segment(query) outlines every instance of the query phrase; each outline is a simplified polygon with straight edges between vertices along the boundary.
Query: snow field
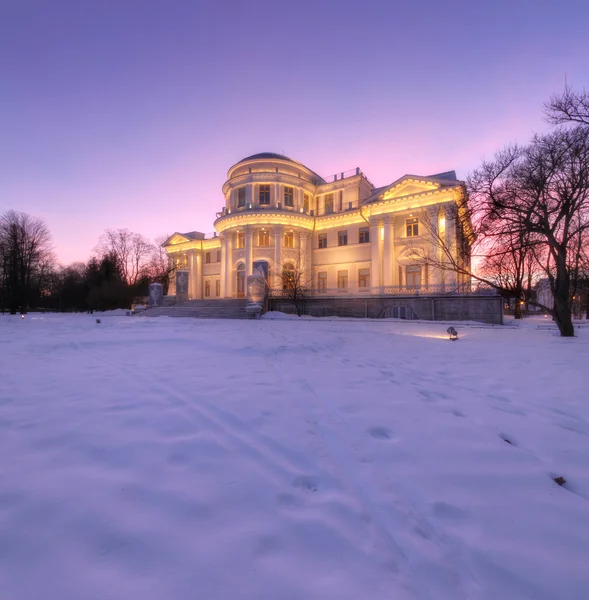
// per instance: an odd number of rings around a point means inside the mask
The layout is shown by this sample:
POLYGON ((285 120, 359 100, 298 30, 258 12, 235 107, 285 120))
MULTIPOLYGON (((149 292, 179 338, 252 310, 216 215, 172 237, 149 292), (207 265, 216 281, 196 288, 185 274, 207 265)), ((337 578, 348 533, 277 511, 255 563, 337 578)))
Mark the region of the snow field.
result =
POLYGON ((589 408, 587 399, 589 332, 581 329, 576 339, 561 339, 552 332, 533 329, 459 329, 459 342, 448 342, 444 324, 295 320, 227 321, 158 318, 104 317, 98 326, 93 315, 27 315, 24 319, 1 316, 0 447, 0 598, 5 599, 267 599, 543 599, 585 600, 589 595, 589 408), (567 480, 562 488, 551 479, 559 475, 567 480))

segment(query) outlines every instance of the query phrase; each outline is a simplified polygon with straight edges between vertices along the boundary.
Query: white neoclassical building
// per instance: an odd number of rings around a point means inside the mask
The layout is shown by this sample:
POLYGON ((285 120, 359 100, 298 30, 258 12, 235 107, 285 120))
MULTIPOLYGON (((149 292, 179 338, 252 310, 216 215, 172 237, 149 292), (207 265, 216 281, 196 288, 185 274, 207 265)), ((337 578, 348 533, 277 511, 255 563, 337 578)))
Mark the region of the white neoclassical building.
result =
POLYGON ((443 261, 443 253, 437 240, 441 238, 457 259, 468 263, 470 259, 467 232, 470 224, 461 203, 465 197, 465 187, 452 171, 431 176, 406 175, 384 187, 376 188, 360 169, 323 178, 301 163, 279 154, 261 153, 243 159, 231 167, 223 187, 224 206, 214 223, 216 233, 210 238, 199 232, 175 233, 163 244, 177 273, 168 293, 180 299, 237 298, 246 296, 246 277, 256 272, 264 273, 271 288, 282 289, 284 271, 292 270, 301 274, 305 284, 316 295, 390 295, 413 293, 416 289, 452 292, 465 283, 452 272, 427 266, 418 256, 435 252, 443 261))

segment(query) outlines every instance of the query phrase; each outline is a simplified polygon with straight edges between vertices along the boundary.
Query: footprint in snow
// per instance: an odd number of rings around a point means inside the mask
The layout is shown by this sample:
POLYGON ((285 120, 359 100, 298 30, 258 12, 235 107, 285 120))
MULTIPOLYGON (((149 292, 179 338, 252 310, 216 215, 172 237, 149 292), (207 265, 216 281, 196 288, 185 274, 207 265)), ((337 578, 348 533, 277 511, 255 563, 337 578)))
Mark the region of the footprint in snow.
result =
POLYGON ((443 502, 435 502, 432 506, 432 511, 435 516, 441 519, 448 520, 459 520, 465 518, 467 515, 466 511, 463 510, 456 506, 443 502))
POLYGON ((293 479, 292 484, 294 487, 300 489, 304 491, 309 491, 316 492, 318 489, 318 483, 315 477, 304 475, 299 475, 293 479))
POLYGON ((392 439, 392 431, 385 427, 377 426, 378 427, 373 427, 368 430, 369 435, 375 439, 382 440, 388 440, 392 439))

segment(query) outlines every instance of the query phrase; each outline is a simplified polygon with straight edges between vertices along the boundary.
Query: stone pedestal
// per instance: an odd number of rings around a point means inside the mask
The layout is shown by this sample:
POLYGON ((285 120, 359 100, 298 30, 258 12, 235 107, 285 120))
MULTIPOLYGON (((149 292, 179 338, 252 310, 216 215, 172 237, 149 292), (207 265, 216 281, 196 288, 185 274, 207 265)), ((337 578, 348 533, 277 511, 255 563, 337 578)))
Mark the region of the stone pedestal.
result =
POLYGON ((266 295, 267 285, 265 277, 261 274, 259 275, 252 275, 247 278, 247 300, 248 304, 259 304, 263 306, 266 295))
POLYGON ((153 283, 149 285, 149 307, 159 307, 163 306, 163 288, 162 284, 158 283, 153 283))
POLYGON ((190 272, 187 270, 176 270, 176 302, 183 302, 189 300, 189 286, 190 272))

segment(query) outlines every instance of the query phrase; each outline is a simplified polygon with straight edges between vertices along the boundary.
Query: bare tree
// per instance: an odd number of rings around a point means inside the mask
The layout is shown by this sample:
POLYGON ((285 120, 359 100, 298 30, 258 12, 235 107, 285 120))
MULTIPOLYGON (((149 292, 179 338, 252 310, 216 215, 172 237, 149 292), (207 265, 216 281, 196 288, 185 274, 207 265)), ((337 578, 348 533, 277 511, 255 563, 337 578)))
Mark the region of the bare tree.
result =
POLYGON ((473 232, 463 238, 472 240, 474 262, 482 261, 483 268, 476 272, 461 261, 460 256, 436 231, 434 223, 429 225, 437 250, 422 259, 435 267, 456 272, 492 286, 505 295, 511 295, 518 300, 526 299, 532 281, 541 273, 547 276, 554 301, 551 311, 563 337, 574 335, 571 313, 573 282, 571 277, 587 238, 589 227, 589 127, 579 125, 558 129, 549 134, 534 136, 530 144, 524 147, 511 147, 497 153, 493 160, 487 161, 468 178, 467 220, 473 223, 473 232))
POLYGON ((0 300, 3 309, 6 303, 12 315, 18 311, 25 312, 30 306, 35 286, 39 289, 46 285, 48 276, 55 262, 52 252, 51 235, 44 221, 21 212, 9 211, 0 216, 0 300))
POLYGON ((482 212, 482 220, 492 225, 497 222, 515 235, 530 234, 530 247, 549 280, 554 299, 553 316, 563 337, 575 335, 571 317, 571 259, 574 263, 575 241, 585 237, 589 224, 589 127, 578 126, 567 129, 559 129, 547 135, 536 135, 528 146, 508 152, 509 159, 506 167, 501 152, 492 163, 487 163, 474 175, 479 184, 478 199, 482 212), (498 175, 489 176, 498 172, 497 165, 501 166, 498 175))
POLYGON ((95 250, 102 256, 109 255, 116 257, 125 280, 131 286, 135 285, 144 277, 148 274, 150 263, 153 257, 154 251, 154 245, 141 234, 131 232, 127 229, 107 229, 101 237, 95 250))
POLYGON ((305 262, 305 257, 300 247, 285 251, 283 259, 284 259, 280 278, 282 286, 280 293, 282 298, 290 300, 295 307, 298 316, 303 315, 305 299, 310 295, 312 287, 312 274, 307 268, 305 262))
POLYGON ((167 253, 162 244, 171 236, 165 235, 155 239, 146 269, 147 274, 152 282, 162 283, 164 296, 167 292, 171 276, 176 269, 175 265, 171 264, 167 253))
POLYGON ((579 92, 574 91, 567 83, 565 86, 564 93, 553 95, 545 105, 544 109, 548 122, 556 125, 565 124, 580 124, 589 125, 589 92, 583 90, 579 92))

